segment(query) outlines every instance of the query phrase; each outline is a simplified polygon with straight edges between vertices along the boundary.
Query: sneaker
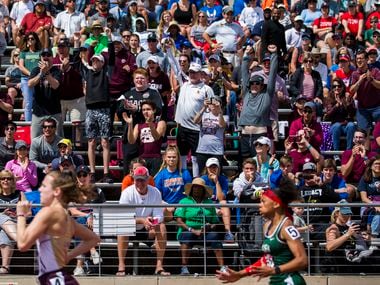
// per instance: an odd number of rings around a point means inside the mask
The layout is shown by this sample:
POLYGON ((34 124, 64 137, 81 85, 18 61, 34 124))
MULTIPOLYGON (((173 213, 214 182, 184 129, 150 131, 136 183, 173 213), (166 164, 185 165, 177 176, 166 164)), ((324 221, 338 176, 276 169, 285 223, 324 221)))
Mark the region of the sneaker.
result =
POLYGON ((233 236, 232 231, 231 233, 230 231, 226 233, 224 238, 224 242, 227 243, 233 243, 234 241, 234 234, 233 236))
POLYGON ((335 161, 336 165, 336 166, 340 166, 341 164, 340 156, 338 155, 334 155, 334 157, 333 157, 335 161))
POLYGON ((189 275, 190 273, 187 266, 182 266, 180 275, 189 275))
POLYGON ((93 252, 91 252, 91 258, 94 265, 96 265, 102 262, 102 258, 100 257, 98 252, 96 250, 93 252))
POLYGON ((81 267, 76 267, 74 270, 73 274, 74 276, 85 275, 84 269, 81 267))
POLYGON ((102 183, 108 183, 110 184, 114 182, 111 176, 107 173, 105 173, 103 177, 99 182, 102 183))
POLYGON ((227 268, 229 267, 222 265, 224 266, 221 266, 219 271, 222 272, 226 273, 227 272, 227 268))

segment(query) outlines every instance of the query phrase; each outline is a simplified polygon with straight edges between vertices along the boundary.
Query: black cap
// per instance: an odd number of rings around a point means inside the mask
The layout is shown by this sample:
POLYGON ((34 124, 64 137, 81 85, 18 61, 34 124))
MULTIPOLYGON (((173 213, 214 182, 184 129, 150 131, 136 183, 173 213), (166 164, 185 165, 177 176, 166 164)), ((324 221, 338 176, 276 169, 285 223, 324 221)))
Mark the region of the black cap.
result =
POLYGON ((74 164, 72 157, 68 155, 64 155, 62 156, 61 156, 59 160, 59 164, 61 164, 66 161, 69 161, 73 166, 74 164))
POLYGON ((261 84, 264 84, 264 78, 260 75, 255 75, 251 77, 249 82, 250 84, 254 82, 257 82, 261 84))
POLYGON ((41 50, 40 54, 41 56, 46 55, 52 56, 52 52, 51 49, 47 48, 45 48, 41 50))
POLYGON ((57 46, 60 47, 68 47, 70 46, 70 42, 69 39, 66 38, 64 39, 59 40, 57 46))
POLYGON ((147 38, 148 41, 158 41, 158 40, 157 36, 155 32, 151 32, 151 34, 150 32, 147 38))
POLYGON ((84 165, 81 165, 76 168, 76 172, 78 175, 81 171, 82 172, 89 174, 90 172, 90 170, 88 166, 84 165))
POLYGON ((351 0, 348 2, 348 6, 351 7, 357 6, 357 2, 355 0, 351 0))

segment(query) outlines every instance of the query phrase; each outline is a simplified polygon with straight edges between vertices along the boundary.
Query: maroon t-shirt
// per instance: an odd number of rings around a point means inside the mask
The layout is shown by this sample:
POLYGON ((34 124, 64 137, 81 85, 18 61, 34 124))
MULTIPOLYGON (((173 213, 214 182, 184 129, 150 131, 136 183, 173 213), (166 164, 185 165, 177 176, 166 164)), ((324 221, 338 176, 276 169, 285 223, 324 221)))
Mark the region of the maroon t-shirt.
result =
MULTIPOLYGON (((159 140, 155 141, 150 129, 149 125, 146 123, 141 123, 143 124, 138 124, 139 142, 139 156, 143 158, 157 158, 161 157, 161 152, 162 136, 159 140)), ((157 127, 157 123, 154 123, 155 127, 157 127)))
POLYGON ((316 163, 311 153, 307 150, 303 152, 299 152, 298 150, 294 149, 289 152, 289 156, 292 158, 293 164, 292 173, 295 174, 298 172, 302 172, 303 165, 306 163, 311 162, 316 163))
MULTIPOLYGON (((364 160, 360 155, 356 155, 354 161, 353 167, 351 173, 347 176, 343 178, 349 183, 358 183, 363 175, 366 167, 364 160)), ((352 150, 345 150, 342 155, 342 165, 343 165, 347 164, 352 154, 352 150)), ((368 158, 374 157, 377 154, 373 152, 370 152, 366 154, 368 158)))
MULTIPOLYGON (((364 108, 362 109, 370 108, 374 108, 380 106, 380 89, 376 88, 368 79, 364 79, 360 85, 357 91, 358 108, 364 108)), ((351 85, 355 84, 359 79, 360 75, 364 73, 358 70, 353 72, 351 85)), ((374 79, 380 80, 380 70, 376 68, 371 68, 371 74, 374 79)))
POLYGON ((377 143, 376 140, 379 136, 380 138, 380 121, 376 123, 374 127, 373 134, 374 139, 371 142, 371 151, 374 152, 380 153, 380 148, 377 143))
POLYGON ((167 98, 163 98, 162 94, 171 90, 171 87, 169 78, 164 72, 160 72, 158 76, 156 77, 152 77, 152 75, 149 76, 149 84, 150 88, 156 89, 161 95, 163 101, 166 106, 167 104, 167 98))

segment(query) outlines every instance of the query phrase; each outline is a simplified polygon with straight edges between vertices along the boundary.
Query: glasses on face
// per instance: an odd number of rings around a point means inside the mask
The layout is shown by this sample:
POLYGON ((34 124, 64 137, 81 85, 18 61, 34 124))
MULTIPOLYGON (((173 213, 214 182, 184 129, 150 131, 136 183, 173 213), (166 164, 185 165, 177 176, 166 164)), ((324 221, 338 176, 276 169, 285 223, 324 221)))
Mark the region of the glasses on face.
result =
POLYGON ((13 127, 7 127, 6 130, 9 131, 15 131, 15 128, 13 127))
POLYGON ((313 60, 311 59, 307 60, 305 60, 304 63, 313 63, 313 60))
POLYGON ((204 15, 200 15, 197 17, 201 18, 205 18, 205 16, 204 15))
POLYGON ((127 35, 122 35, 123 38, 128 38, 132 35, 129 34, 125 34, 127 35))
POLYGON ((305 109, 304 108, 303 113, 308 114, 312 114, 313 112, 313 111, 309 109, 305 109))
POLYGON ((18 57, 20 55, 18 54, 14 54, 14 57, 18 57))
POLYGON ((187 60, 179 60, 179 63, 187 63, 187 60))
POLYGON ((373 35, 373 38, 378 38, 380 36, 376 35, 373 35))
POLYGON ((156 43, 158 41, 154 39, 148 39, 147 42, 150 43, 148 42, 152 43, 156 43))
POLYGON ((42 53, 41 56, 44 57, 50 57, 53 56, 49 53, 42 53))
POLYGON ((338 89, 341 88, 341 85, 332 85, 333 90, 334 89, 338 89))
POLYGON ((262 85, 261 84, 260 82, 252 82, 251 85, 258 86, 262 85))
POLYGON ((62 144, 57 147, 60 149, 66 149, 67 147, 67 145, 64 145, 62 144))
POLYGON ((0 180, 3 181, 8 180, 6 181, 11 181, 14 179, 11 177, 1 177, 0 180))
POLYGON ((364 140, 366 138, 362 136, 354 136, 354 139, 360 140, 364 140))
POLYGON ((36 40, 32 37, 29 37, 28 40, 30 41, 34 41, 36 40))
POLYGON ((378 21, 376 20, 374 21, 370 21, 370 23, 378 23, 378 21))
POLYGON ((44 124, 43 129, 53 129, 56 127, 52 125, 45 125, 44 124))
POLYGON ((256 147, 262 147, 264 145, 260 143, 256 143, 255 146, 256 147))
POLYGON ((86 173, 81 173, 77 174, 78 179, 79 178, 86 177, 89 175, 86 173))

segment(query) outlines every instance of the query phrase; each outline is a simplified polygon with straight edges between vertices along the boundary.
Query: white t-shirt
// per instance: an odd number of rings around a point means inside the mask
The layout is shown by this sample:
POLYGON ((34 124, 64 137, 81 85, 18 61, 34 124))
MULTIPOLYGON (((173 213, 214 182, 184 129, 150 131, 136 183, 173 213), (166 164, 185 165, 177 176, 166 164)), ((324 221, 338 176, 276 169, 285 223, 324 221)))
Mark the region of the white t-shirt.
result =
MULTIPOLYGON (((136 189, 135 185, 131 185, 124 190, 121 195, 119 202, 119 204, 138 205, 158 205, 162 204, 162 199, 160 191, 155 187, 148 185, 148 191, 146 195, 141 195, 136 189)), ((149 207, 137 207, 136 210, 136 217, 140 218, 143 217, 143 218, 151 216, 152 217, 158 218, 159 222, 162 222, 164 218, 163 213, 164 207, 159 208, 159 207, 155 208, 149 207)), ((136 224, 136 229, 140 230, 144 228, 144 224, 136 224)))

